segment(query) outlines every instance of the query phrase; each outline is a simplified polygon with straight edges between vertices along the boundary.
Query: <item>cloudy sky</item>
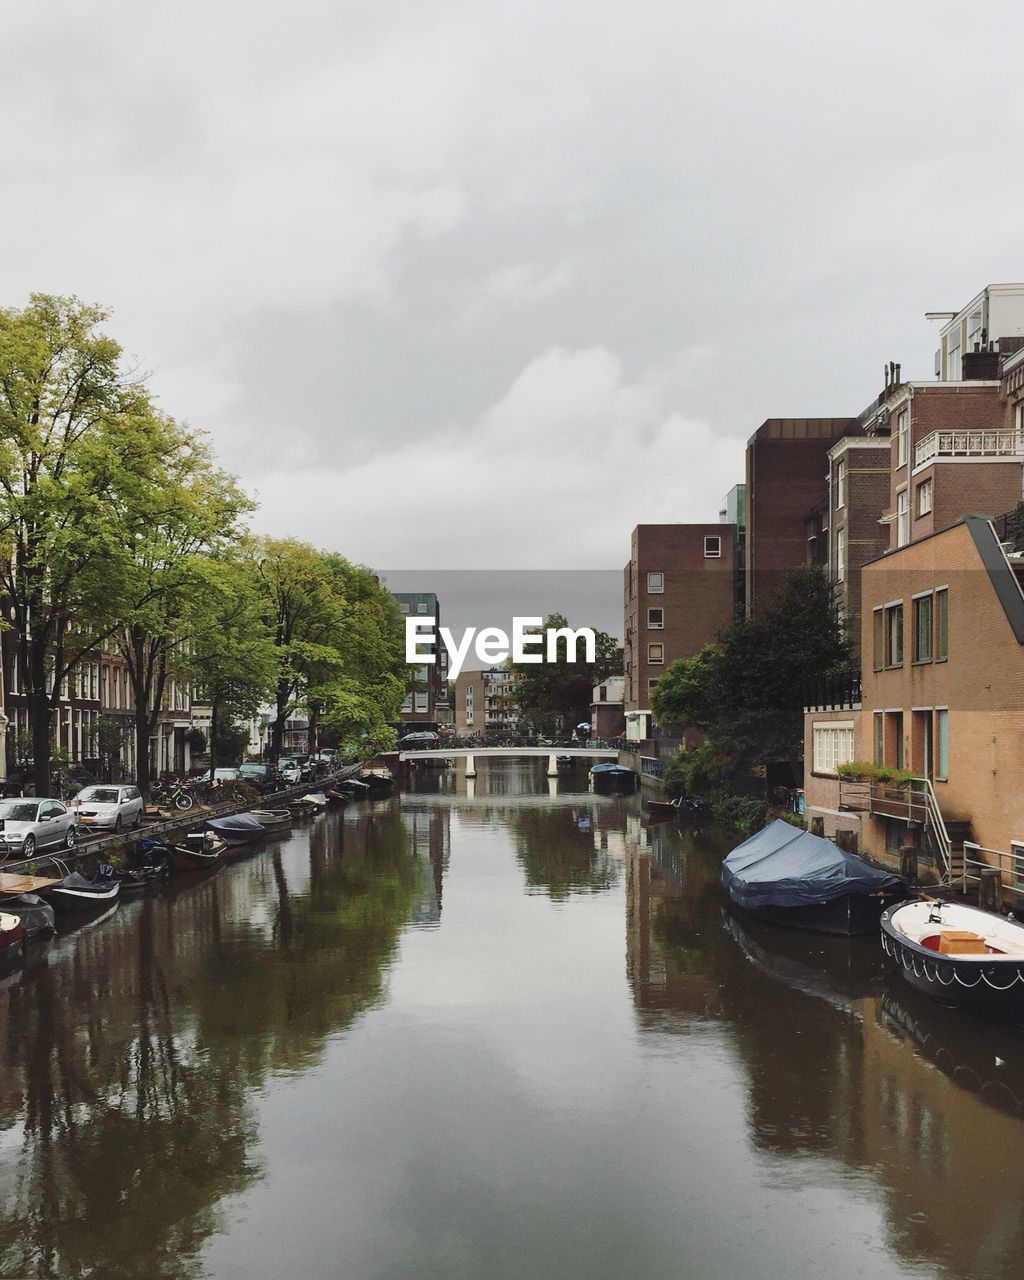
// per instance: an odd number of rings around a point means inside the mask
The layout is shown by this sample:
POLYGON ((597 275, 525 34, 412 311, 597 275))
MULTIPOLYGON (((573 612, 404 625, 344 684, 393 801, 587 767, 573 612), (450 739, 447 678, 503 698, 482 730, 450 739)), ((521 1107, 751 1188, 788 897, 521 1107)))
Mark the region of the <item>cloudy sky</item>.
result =
POLYGON ((722 494, 742 476, 742 443, 766 416, 857 413, 879 388, 884 360, 901 359, 906 375, 930 376, 935 334, 923 311, 961 306, 987 282, 1023 278, 1019 11, 1016 3, 723 3, 431 0, 152 3, 148 0, 8 0, 2 11, 3 304, 22 305, 31 290, 71 293, 112 307, 111 330, 148 370, 165 409, 211 431, 223 462, 260 495, 259 529, 303 537, 386 568, 620 568, 636 522, 715 519, 722 494))

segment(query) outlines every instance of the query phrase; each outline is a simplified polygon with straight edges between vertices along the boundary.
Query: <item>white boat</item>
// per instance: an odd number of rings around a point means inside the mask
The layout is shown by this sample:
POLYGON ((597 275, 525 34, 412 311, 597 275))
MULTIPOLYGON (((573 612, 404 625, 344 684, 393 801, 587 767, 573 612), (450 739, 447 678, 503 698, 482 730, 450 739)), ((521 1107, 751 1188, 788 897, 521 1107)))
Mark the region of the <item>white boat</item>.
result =
POLYGON ((251 810, 251 815, 262 826, 269 829, 274 829, 289 826, 294 819, 290 810, 284 809, 282 810, 251 810))

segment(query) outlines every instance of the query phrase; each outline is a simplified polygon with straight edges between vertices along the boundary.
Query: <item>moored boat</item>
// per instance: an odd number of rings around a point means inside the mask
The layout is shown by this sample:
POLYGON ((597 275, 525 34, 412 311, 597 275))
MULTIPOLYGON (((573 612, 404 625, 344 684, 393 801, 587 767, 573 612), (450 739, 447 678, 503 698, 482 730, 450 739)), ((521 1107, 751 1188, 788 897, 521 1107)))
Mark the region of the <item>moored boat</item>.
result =
POLYGON ((170 864, 173 871, 180 873, 186 873, 213 869, 221 862, 225 844, 208 831, 189 832, 182 842, 170 845, 170 864))
POLYGON ((64 877, 49 890, 49 900, 55 908, 80 912, 112 906, 118 899, 121 885, 112 868, 103 863, 95 876, 87 877, 77 872, 72 872, 64 877))
POLYGON ((346 805, 350 798, 348 794, 333 788, 326 788, 323 793, 328 803, 332 807, 342 807, 346 805))
POLYGON ((0 958, 6 958, 22 950, 26 935, 25 926, 18 915, 3 910, 0 914, 0 958))
POLYGON ((722 885, 733 904, 773 923, 818 932, 851 936, 876 930, 884 910, 907 897, 906 882, 899 876, 874 866, 825 839, 777 819, 734 849, 723 862, 722 885))
POLYGON ((259 841, 265 834, 265 829, 249 812, 242 813, 214 819, 207 819, 204 825, 207 830, 211 831, 228 845, 249 844, 259 841))
POLYGON ((54 932, 55 928, 54 910, 38 895, 33 893, 26 893, 0 901, 0 912, 16 916, 21 920, 27 940, 54 932))
POLYGON ((293 817, 289 809, 279 810, 251 810, 251 816, 263 827, 267 830, 285 828, 291 825, 293 817))
POLYGON ((393 788, 393 776, 387 767, 383 768, 366 770, 361 775, 359 780, 368 788, 368 794, 370 798, 380 797, 390 794, 393 788))
POLYGON ((1024 1027, 1024 925, 970 905, 921 899, 891 908, 881 916, 882 944, 886 954, 898 964, 905 980, 913 987, 943 1004, 959 1007, 1024 1027))
POLYGON ((695 817, 706 816, 711 809, 706 800, 696 797, 680 797, 671 801, 660 801, 652 800, 648 802, 647 807, 650 817, 659 819, 678 818, 686 816, 695 817))
POLYGON ((595 787, 600 786, 634 789, 636 782, 636 774, 625 766, 610 762, 601 762, 593 766, 589 771, 589 775, 595 787))

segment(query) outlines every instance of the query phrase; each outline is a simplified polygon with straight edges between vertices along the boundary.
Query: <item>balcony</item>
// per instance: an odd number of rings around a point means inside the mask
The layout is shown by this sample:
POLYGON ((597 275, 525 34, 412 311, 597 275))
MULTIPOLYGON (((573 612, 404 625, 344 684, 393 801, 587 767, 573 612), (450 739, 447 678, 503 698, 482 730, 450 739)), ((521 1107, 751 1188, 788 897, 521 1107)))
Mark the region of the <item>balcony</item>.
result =
POLYGON ((919 467, 937 458, 1001 458, 1024 459, 1024 432, 1011 429, 947 431, 943 430, 931 432, 916 444, 915 451, 915 467, 919 467))

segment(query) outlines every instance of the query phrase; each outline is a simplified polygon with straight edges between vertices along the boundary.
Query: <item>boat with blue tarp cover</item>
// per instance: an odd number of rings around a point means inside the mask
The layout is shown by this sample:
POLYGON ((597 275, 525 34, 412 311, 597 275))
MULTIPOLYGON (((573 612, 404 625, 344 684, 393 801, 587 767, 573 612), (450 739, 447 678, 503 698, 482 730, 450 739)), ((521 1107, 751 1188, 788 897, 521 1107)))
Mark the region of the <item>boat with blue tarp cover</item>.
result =
POLYGON ((266 833, 265 827, 248 812, 223 817, 207 819, 204 824, 205 829, 211 831, 222 840, 229 844, 245 844, 254 843, 263 838, 266 833))
POLYGON ((845 935, 868 933, 878 929, 882 911, 909 896, 904 878, 872 865, 856 855, 843 850, 836 844, 778 819, 735 848, 723 862, 722 885, 734 905, 775 923, 818 932, 845 935))

